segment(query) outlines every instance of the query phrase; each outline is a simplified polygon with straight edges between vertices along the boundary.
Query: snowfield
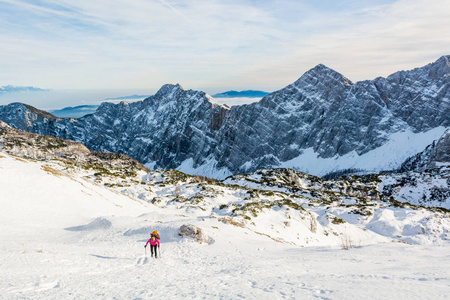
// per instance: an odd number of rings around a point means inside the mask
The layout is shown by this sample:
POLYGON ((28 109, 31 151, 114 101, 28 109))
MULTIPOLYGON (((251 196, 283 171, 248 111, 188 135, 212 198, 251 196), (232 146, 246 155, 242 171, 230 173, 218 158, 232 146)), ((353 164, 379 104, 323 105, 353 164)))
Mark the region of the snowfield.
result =
POLYGON ((422 151, 429 145, 440 138, 447 129, 441 126, 422 133, 414 133, 409 130, 392 134, 385 144, 360 156, 354 151, 342 156, 337 155, 331 158, 319 158, 312 148, 307 149, 299 156, 291 160, 281 163, 279 167, 287 167, 297 169, 312 175, 323 176, 333 171, 353 168, 364 170, 365 173, 378 172, 385 170, 395 170, 407 159, 422 151))
MULTIPOLYGON (((57 162, 46 162, 20 158, 0 151, 0 299, 293 299, 447 299, 450 288, 450 244, 448 240, 450 227, 448 213, 419 208, 384 206, 374 201, 372 215, 348 213, 356 200, 349 198, 339 205, 318 203, 311 206, 307 199, 312 195, 304 195, 278 206, 269 206, 256 210, 240 211, 232 218, 231 210, 248 203, 250 181, 230 179, 227 185, 215 185, 174 182, 157 172, 147 174, 141 171, 132 179, 95 177, 92 170, 69 168, 57 162), (179 237, 178 230, 183 224, 191 224, 203 230, 211 242, 199 244, 189 237, 179 237), (153 259, 143 247, 153 229, 161 234, 161 258, 153 259)), ((282 188, 271 187, 250 197, 261 199, 262 203, 286 201, 282 188)), ((312 185, 305 180, 301 183, 306 187, 312 185)))

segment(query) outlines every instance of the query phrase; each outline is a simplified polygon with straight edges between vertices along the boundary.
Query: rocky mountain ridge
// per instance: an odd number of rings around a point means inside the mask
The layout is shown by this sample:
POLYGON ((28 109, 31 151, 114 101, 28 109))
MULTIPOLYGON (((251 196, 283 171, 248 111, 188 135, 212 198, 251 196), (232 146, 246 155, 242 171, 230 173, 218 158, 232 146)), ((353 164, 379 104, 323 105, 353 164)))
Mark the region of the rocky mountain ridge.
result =
POLYGON ((449 56, 443 56, 434 63, 409 71, 401 71, 386 77, 354 83, 339 73, 323 65, 319 65, 302 75, 296 82, 266 96, 259 102, 246 105, 229 107, 221 104, 203 92, 183 89, 180 85, 165 85, 154 95, 142 101, 116 104, 103 103, 94 114, 78 119, 62 119, 16 104, 0 107, 0 119, 17 128, 32 132, 55 136, 80 142, 93 150, 125 153, 152 168, 177 169, 190 173, 222 178, 232 174, 250 172, 261 168, 288 167, 318 175, 344 168, 357 168, 369 171, 398 168, 405 159, 418 153, 444 133, 445 129, 450 127, 450 69, 449 56), (395 159, 379 161, 384 165, 377 165, 375 154, 385 158, 395 155, 395 159), (314 167, 324 160, 326 167, 319 169, 314 167))
POLYGON ((410 158, 401 165, 400 171, 422 171, 427 169, 431 169, 443 164, 450 162, 450 129, 444 133, 440 139, 430 145, 423 151, 410 158))
POLYGON ((127 175, 134 174, 139 171, 149 172, 149 170, 139 162, 123 154, 105 152, 89 151, 83 144, 69 140, 65 140, 51 136, 47 136, 29 133, 11 127, 0 120, 0 151, 22 158, 34 160, 47 161, 58 161, 68 165, 74 165, 86 169, 94 169, 101 173, 127 175))

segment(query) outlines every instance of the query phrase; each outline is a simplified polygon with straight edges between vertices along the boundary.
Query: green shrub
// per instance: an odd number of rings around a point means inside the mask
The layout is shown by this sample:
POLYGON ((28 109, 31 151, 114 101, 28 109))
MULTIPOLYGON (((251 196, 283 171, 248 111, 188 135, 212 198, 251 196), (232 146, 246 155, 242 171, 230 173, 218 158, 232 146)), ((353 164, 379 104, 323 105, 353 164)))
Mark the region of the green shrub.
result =
POLYGON ((343 224, 347 222, 341 218, 337 217, 338 216, 333 216, 331 219, 331 223, 335 224, 336 225, 343 224))

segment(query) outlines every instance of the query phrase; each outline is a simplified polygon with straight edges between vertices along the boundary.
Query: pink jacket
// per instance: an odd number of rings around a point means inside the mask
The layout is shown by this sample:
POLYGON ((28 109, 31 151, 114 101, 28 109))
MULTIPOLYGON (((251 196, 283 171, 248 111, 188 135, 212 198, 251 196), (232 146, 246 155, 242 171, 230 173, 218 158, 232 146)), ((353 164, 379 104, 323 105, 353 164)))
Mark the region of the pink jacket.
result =
POLYGON ((158 239, 155 239, 154 241, 150 238, 147 242, 145 246, 146 246, 150 243, 152 246, 159 245, 160 243, 158 239))

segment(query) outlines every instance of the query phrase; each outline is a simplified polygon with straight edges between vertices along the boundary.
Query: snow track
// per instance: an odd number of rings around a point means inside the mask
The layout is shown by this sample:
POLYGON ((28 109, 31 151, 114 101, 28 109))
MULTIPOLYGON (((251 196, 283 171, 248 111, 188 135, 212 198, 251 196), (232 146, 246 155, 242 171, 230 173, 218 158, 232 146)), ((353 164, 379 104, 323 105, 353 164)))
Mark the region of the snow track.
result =
POLYGON ((166 248, 161 259, 145 258, 142 243, 131 246, 116 245, 104 250, 103 245, 67 245, 68 251, 62 251, 65 247, 57 246, 50 250, 12 255, 8 263, 2 261, 2 280, 1 293, 5 299, 29 299, 33 298, 48 299, 84 299, 88 298, 111 299, 150 299, 154 298, 173 299, 189 298, 194 299, 271 299, 327 299, 360 298, 382 299, 394 297, 398 299, 444 299, 450 282, 448 247, 413 246, 397 244, 370 246, 345 251, 341 249, 277 247, 261 242, 267 250, 251 251, 250 247, 245 251, 229 248, 193 244, 190 240, 161 244, 166 248), (18 265, 23 267, 23 271, 19 272, 18 265))
POLYGON ((277 242, 263 234, 266 228, 242 228, 220 222, 215 218, 205 218, 200 210, 184 210, 185 215, 174 205, 161 208, 114 192, 81 177, 57 176, 42 169, 38 163, 21 161, 4 154, 0 158, 0 227, 0 299, 244 299, 446 299, 450 285, 450 243, 444 239, 440 245, 411 245, 399 243, 378 244, 344 250, 339 247, 304 247, 277 242), (194 224, 200 227, 215 241, 211 244, 198 244, 191 239, 178 236, 178 230, 182 224, 194 224), (151 230, 159 230, 161 237, 161 254, 158 259, 152 258, 148 248, 146 258, 144 246, 151 230))

